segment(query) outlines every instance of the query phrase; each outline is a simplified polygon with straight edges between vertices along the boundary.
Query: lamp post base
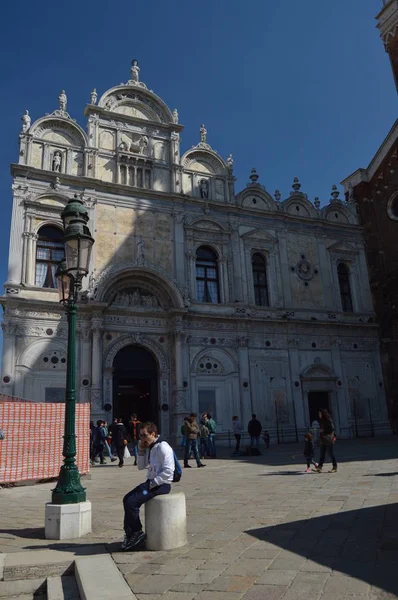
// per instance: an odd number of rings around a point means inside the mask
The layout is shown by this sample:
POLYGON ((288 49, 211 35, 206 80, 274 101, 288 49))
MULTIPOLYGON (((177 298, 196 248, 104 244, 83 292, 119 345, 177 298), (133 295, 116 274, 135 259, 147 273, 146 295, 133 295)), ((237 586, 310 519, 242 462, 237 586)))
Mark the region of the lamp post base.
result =
POLYGON ((45 538, 55 540, 74 539, 79 538, 91 533, 92 527, 92 521, 91 502, 87 501, 73 504, 61 504, 47 503, 45 507, 45 538))

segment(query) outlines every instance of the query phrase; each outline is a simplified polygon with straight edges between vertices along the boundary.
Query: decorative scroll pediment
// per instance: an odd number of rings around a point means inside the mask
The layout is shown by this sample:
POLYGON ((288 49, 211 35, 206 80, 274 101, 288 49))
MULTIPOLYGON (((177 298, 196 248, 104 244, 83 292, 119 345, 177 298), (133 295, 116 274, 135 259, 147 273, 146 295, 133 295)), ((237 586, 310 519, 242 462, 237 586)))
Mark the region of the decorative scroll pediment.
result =
POLYGON ((358 250, 351 244, 345 240, 341 240, 334 243, 328 247, 329 252, 349 253, 353 253, 357 254, 358 250))
POLYGON ((329 366, 321 363, 319 358, 317 358, 312 365, 311 365, 302 372, 301 377, 303 379, 320 379, 324 380, 337 379, 337 378, 329 366))
POLYGON ((254 230, 248 232, 242 236, 245 240, 259 240, 274 244, 277 243, 277 239, 270 233, 267 231, 263 229, 252 229, 254 230))

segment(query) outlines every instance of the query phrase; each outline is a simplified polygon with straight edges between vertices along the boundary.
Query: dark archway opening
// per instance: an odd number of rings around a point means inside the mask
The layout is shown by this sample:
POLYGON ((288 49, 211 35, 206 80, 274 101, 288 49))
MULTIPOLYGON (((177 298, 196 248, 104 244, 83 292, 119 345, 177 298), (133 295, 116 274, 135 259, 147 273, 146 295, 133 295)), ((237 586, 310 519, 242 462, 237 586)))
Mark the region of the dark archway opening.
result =
POLYGON ((319 410, 326 409, 330 414, 329 391, 313 391, 308 394, 309 409, 310 417, 310 425, 314 420, 319 421, 319 410))
POLYGON ((159 425, 158 397, 158 368, 154 356, 146 349, 138 345, 129 345, 120 350, 113 361, 113 416, 122 418, 126 425, 133 413, 137 414, 139 421, 152 421, 159 425))

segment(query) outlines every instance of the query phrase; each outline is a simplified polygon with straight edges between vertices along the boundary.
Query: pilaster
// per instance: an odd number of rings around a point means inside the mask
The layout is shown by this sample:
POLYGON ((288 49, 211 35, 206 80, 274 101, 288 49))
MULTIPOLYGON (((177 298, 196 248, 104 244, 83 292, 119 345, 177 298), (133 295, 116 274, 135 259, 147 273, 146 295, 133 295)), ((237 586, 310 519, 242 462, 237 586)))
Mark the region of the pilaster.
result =
POLYGON ((244 425, 251 420, 251 416, 253 412, 252 399, 250 380, 249 354, 248 347, 248 338, 242 335, 239 339, 239 346, 237 351, 238 355, 239 371, 239 380, 240 402, 240 410, 244 425))

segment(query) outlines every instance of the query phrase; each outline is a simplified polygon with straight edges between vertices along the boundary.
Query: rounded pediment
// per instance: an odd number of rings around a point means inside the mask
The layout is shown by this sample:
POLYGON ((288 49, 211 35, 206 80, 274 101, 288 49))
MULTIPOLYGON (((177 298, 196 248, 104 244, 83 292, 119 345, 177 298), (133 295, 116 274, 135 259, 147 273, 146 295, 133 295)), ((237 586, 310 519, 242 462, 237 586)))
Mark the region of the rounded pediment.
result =
POLYGON ((237 367, 234 360, 226 351, 219 349, 203 350, 198 353, 192 362, 191 368, 194 373, 205 375, 214 375, 229 374, 237 371, 237 367))
POLYGON ((155 266, 138 266, 122 265, 118 267, 114 266, 109 267, 102 272, 94 282, 90 296, 97 301, 104 302, 113 307, 122 307, 141 310, 167 310, 173 308, 184 308, 185 299, 175 283, 169 280, 166 275, 157 270, 155 266))
POLYGON ((98 106, 103 108, 111 112, 131 117, 136 118, 170 124, 173 120, 171 112, 165 103, 154 93, 146 89, 127 84, 112 88, 103 94, 98 104, 98 106))
POLYGON ((311 203, 304 195, 305 194, 301 194, 296 196, 292 196, 283 203, 286 213, 291 215, 297 217, 307 218, 316 217, 316 212, 313 205, 311 203))
POLYGON ((250 208, 255 210, 274 211, 276 208, 275 203, 271 196, 264 190, 259 187, 261 186, 256 187, 252 186, 251 188, 245 190, 238 195, 237 199, 239 205, 246 208, 250 208))
POLYGON ((328 221, 338 224, 338 223, 347 224, 355 222, 355 220, 346 207, 341 202, 341 205, 330 205, 324 208, 322 212, 322 216, 328 221))
POLYGON ((87 145, 87 139, 84 130, 72 120, 65 118, 51 116, 41 118, 34 123, 28 132, 35 138, 58 145, 67 146, 73 146, 82 148, 87 145))
POLYGON ((213 150, 194 148, 187 151, 183 156, 181 161, 185 170, 193 171, 205 175, 228 175, 228 167, 222 158, 213 150))

